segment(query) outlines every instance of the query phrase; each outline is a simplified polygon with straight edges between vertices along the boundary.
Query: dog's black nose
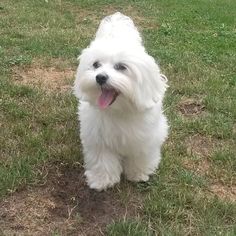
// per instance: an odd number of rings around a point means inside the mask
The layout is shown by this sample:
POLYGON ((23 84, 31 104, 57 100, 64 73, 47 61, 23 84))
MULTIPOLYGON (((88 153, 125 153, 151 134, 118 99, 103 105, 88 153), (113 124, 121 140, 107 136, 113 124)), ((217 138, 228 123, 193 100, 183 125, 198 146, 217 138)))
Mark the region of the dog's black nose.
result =
POLYGON ((108 78, 109 77, 105 74, 99 74, 97 75, 96 76, 96 81, 99 85, 103 85, 105 82, 106 84, 106 82, 108 78))

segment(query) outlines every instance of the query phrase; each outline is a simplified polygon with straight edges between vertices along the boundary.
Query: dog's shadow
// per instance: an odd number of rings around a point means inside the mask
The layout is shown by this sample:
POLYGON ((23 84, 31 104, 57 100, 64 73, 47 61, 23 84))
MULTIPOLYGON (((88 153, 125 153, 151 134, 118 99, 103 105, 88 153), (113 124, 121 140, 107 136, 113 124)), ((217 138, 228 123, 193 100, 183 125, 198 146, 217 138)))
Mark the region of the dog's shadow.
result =
POLYGON ((131 189, 133 187, 126 182, 122 184, 122 189, 127 192, 125 198, 123 193, 122 195, 120 187, 116 187, 105 191, 99 192, 89 189, 86 183, 84 175, 84 171, 82 167, 78 165, 70 165, 60 165, 52 176, 49 178, 51 182, 52 190, 51 194, 55 200, 56 206, 52 209, 50 209, 51 214, 61 217, 80 218, 82 224, 87 227, 99 226, 101 228, 105 227, 107 224, 111 223, 115 220, 124 219, 124 217, 134 217, 137 213, 137 209, 140 208, 139 199, 132 196, 131 189))
POLYGON ((42 173, 44 177, 41 182, 31 185, 19 189, 0 203, 0 218, 5 220, 0 222, 0 228, 8 230, 14 235, 20 232, 25 235, 28 232, 37 232, 41 235, 47 235, 57 232, 63 235, 104 235, 103 232, 106 232, 106 227, 113 222, 126 219, 133 218, 139 215, 141 199, 131 184, 127 182, 119 184, 113 188, 106 191, 99 192, 89 189, 84 178, 84 170, 79 163, 66 163, 57 162, 55 163, 48 163, 46 168, 43 169, 42 173))

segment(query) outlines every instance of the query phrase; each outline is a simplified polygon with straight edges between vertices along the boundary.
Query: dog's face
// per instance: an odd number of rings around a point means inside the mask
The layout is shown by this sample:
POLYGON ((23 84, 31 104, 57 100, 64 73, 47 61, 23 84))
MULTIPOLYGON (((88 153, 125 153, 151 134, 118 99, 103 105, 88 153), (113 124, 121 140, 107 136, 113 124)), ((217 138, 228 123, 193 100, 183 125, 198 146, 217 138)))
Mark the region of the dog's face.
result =
POLYGON ((74 89, 76 96, 83 100, 87 101, 93 105, 97 106, 101 109, 112 109, 112 107, 123 108, 128 105, 140 110, 150 108, 163 98, 166 87, 165 81, 160 73, 159 68, 152 57, 147 54, 142 46, 132 45, 126 45, 125 43, 117 42, 108 42, 105 40, 95 40, 88 48, 83 51, 80 57, 80 64, 78 68, 74 89))

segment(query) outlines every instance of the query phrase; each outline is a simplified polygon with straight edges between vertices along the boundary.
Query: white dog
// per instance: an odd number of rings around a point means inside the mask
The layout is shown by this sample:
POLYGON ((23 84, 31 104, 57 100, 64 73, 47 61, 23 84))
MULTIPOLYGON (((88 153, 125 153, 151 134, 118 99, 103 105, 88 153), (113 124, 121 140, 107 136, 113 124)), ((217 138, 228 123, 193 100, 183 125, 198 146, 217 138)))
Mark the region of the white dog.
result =
POLYGON ((166 118, 163 114, 162 109, 162 102, 165 91, 167 87, 165 76, 161 74, 158 66, 155 61, 144 49, 140 35, 130 18, 118 12, 103 19, 96 34, 95 40, 91 43, 89 47, 83 50, 82 54, 79 58, 80 62, 77 72, 74 88, 74 93, 79 99, 79 116, 81 128, 80 134, 83 148, 85 167, 85 174, 89 187, 100 191, 112 186, 120 181, 122 171, 129 181, 147 181, 149 177, 157 168, 161 158, 161 146, 168 134, 168 126, 166 118))

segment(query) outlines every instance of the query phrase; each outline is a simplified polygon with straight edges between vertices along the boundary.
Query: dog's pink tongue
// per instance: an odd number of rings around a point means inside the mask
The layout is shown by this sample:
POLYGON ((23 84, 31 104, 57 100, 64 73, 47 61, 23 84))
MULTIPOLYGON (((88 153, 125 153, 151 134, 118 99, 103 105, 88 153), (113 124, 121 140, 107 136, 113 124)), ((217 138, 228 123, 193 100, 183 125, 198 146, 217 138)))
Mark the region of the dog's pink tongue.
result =
POLYGON ((104 109, 108 107, 113 101, 116 95, 116 91, 113 89, 106 89, 102 88, 102 92, 99 98, 98 99, 98 104, 100 108, 104 109))

